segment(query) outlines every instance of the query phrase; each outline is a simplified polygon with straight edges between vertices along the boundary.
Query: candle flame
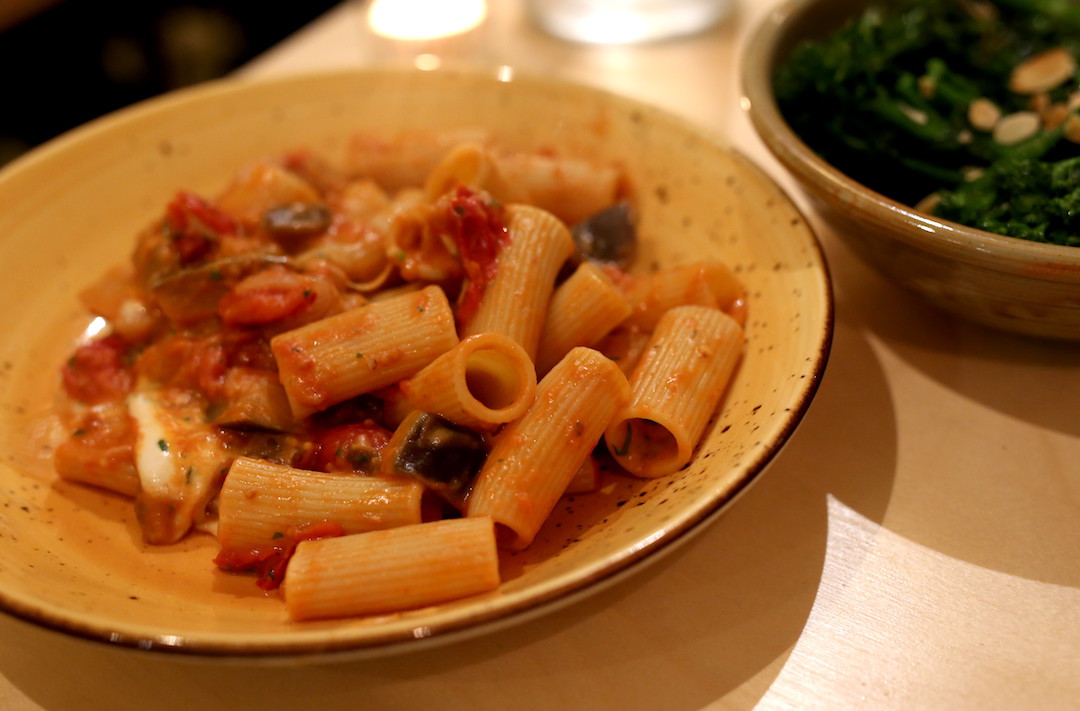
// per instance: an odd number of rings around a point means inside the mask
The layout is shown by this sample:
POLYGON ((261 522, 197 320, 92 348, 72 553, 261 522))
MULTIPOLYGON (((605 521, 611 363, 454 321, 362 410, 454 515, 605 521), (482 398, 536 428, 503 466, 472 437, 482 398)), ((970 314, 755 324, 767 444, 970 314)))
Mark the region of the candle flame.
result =
POLYGON ((368 11, 368 23, 373 32, 386 38, 404 40, 424 40, 460 34, 474 29, 484 21, 487 13, 486 0, 373 0, 368 11))

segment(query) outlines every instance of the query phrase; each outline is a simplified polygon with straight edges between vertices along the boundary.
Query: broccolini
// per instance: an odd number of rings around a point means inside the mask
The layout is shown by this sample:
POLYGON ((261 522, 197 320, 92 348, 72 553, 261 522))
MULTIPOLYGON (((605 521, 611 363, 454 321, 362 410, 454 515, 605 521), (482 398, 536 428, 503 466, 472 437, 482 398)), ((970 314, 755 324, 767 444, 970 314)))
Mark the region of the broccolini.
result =
POLYGON ((1080 246, 1080 94, 1074 60, 1080 56, 1080 4, 1074 0, 900 0, 875 3, 828 37, 799 44, 777 74, 774 85, 781 110, 794 131, 829 163, 878 192, 912 205, 935 193, 933 212, 943 218, 1018 238, 1080 246), (1010 82, 1017 68, 1051 49, 1071 62, 1052 86, 1020 89, 1010 82), (973 121, 972 105, 977 101, 993 109, 993 126, 973 121))

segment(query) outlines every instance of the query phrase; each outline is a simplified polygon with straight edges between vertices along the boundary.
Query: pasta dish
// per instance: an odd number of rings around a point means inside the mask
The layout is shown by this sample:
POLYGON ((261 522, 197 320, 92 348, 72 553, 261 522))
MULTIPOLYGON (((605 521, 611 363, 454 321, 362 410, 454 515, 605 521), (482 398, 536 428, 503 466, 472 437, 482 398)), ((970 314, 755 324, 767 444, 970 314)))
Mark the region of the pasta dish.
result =
POLYGON ((509 152, 478 131, 357 137, 338 163, 304 149, 251 161, 213 198, 181 189, 137 236, 131 259, 84 290, 81 300, 98 324, 61 367, 64 437, 53 457, 60 477, 131 497, 144 541, 165 546, 195 533, 216 536, 219 547, 212 564, 228 573, 252 574, 259 587, 280 591, 289 617, 295 621, 393 612, 495 591, 500 584, 499 552, 528 548, 562 495, 596 490, 605 476, 659 477, 673 474, 689 463, 729 384, 745 346, 746 291, 730 266, 711 260, 651 270, 631 268, 636 237, 633 191, 621 169, 550 151, 509 152))

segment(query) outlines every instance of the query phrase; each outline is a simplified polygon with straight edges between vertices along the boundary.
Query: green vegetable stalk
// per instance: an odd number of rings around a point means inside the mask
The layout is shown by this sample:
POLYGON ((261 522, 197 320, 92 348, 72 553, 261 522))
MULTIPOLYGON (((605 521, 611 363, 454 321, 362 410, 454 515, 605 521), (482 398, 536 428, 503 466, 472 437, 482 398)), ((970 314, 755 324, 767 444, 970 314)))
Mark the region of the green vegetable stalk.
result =
MULTIPOLYGON (((1013 237, 1080 246, 1080 195, 1078 191, 1080 145, 1070 140, 1061 120, 1043 125, 1031 135, 1006 142, 985 127, 973 125, 968 111, 975 99, 987 99, 1005 115, 1033 110, 1033 97, 1010 91, 1009 76, 1025 59, 1045 49, 1061 47, 1080 57, 1080 4, 1074 0, 901 0, 872 3, 865 12, 825 38, 799 44, 774 79, 779 106, 794 131, 826 160, 855 179, 903 203, 915 204, 933 192, 940 196, 935 215, 1013 237)), ((1075 76, 1041 97, 1044 105, 1064 105, 1079 87, 1075 76)))

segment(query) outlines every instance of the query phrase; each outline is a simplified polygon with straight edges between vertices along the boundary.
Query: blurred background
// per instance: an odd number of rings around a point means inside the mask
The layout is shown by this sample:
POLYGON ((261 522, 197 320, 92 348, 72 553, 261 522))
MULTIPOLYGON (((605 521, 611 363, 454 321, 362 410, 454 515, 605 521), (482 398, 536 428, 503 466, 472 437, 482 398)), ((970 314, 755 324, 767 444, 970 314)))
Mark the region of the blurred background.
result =
POLYGON ((223 76, 318 17, 342 0, 310 0, 276 3, 247 0, 0 0, 0 67, 2 71, 0 122, 0 166, 66 130, 106 113, 160 93, 223 76))

